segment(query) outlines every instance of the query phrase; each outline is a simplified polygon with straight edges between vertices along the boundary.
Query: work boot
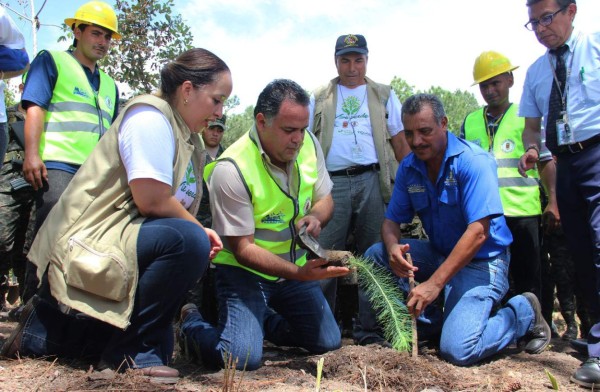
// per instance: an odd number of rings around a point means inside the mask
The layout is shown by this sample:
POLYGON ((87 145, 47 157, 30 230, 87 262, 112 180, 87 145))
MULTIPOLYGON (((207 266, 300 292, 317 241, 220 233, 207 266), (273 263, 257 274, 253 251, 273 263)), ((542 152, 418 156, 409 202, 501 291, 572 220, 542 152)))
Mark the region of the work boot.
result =
POLYGON ((528 332, 522 339, 525 344, 525 352, 532 354, 539 354, 548 346, 551 340, 551 328, 545 320, 541 311, 541 306, 535 294, 528 292, 521 294, 529 301, 534 313, 534 320, 532 321, 532 325, 528 332))
POLYGON ((578 327, 577 323, 575 319, 575 315, 573 311, 563 311, 562 315, 566 323, 566 330, 562 336, 562 340, 572 340, 577 338, 578 334, 578 327))
POLYGON ((569 342, 571 347, 575 350, 580 354, 584 356, 588 356, 588 344, 587 339, 574 339, 569 342))
POLYGON ((570 379, 573 382, 577 384, 591 389, 595 389, 600 387, 600 358, 596 357, 591 357, 586 360, 570 379))

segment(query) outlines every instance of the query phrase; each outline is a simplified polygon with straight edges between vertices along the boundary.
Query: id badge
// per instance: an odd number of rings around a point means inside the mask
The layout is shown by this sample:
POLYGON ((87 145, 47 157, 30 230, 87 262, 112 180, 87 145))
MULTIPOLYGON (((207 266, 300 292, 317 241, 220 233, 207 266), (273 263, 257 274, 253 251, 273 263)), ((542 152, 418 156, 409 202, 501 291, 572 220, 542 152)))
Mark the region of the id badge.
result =
POLYGON ((363 151, 360 145, 359 144, 355 144, 352 148, 352 157, 355 159, 363 158, 363 151))
POLYGON ((559 146, 570 145, 576 142, 573 133, 570 128, 569 124, 563 119, 556 120, 557 141, 559 146))

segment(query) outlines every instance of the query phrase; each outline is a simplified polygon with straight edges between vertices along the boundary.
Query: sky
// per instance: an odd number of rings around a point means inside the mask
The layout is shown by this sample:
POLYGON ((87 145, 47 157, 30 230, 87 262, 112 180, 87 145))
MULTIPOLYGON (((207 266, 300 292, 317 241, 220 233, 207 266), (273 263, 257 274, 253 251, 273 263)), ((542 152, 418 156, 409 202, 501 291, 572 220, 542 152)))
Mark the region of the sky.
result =
MULTIPOLYGON (((479 102, 483 103, 477 86, 471 86, 473 65, 476 58, 483 51, 493 50, 504 54, 519 68, 514 71, 515 85, 511 90, 511 101, 519 101, 527 67, 546 50, 524 26, 528 19, 526 0, 370 0, 362 2, 342 0, 175 0, 175 12, 179 12, 192 31, 194 46, 206 48, 221 57, 231 69, 234 84, 232 93, 240 98, 239 112, 254 102, 267 83, 276 78, 293 79, 310 92, 337 75, 334 62, 335 41, 340 34, 364 34, 369 50, 367 76, 378 82, 389 84, 396 75, 411 85, 422 90, 437 86, 452 91, 458 89, 472 92, 479 102)), ((39 16, 42 26, 38 32, 38 49, 67 49, 68 43, 56 43, 61 30, 50 25, 60 25, 66 17, 71 17, 86 0, 47 0, 39 16)), ((600 0, 579 0, 575 26, 586 31, 600 30, 600 0)), ((11 14, 21 27, 28 45, 28 53, 33 57, 33 36, 30 25, 11 14)), ((29 2, 21 0, 3 0, 15 8, 30 14, 29 2)), ((34 0, 36 12, 45 0, 34 0)))

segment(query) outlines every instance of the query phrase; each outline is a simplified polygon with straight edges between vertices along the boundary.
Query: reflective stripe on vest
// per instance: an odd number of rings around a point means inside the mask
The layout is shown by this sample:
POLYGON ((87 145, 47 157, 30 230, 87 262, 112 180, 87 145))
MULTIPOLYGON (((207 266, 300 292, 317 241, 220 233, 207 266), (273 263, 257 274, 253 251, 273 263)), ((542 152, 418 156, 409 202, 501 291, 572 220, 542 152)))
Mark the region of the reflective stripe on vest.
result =
MULTIPOLYGON (((528 178, 522 177, 518 172, 518 161, 525 151, 522 141, 522 134, 524 127, 524 118, 517 117, 518 105, 512 104, 504 115, 494 137, 492 151, 498 166, 498 176, 501 199, 505 215, 511 217, 532 216, 541 214, 538 174, 537 170, 531 170, 527 172, 528 178)), ((489 151, 489 142, 486 125, 484 108, 482 108, 466 116, 465 122, 465 139, 481 146, 484 150, 489 151)))
MULTIPOLYGON (((256 245, 278 256, 299 266, 303 266, 306 262, 306 251, 298 246, 296 239, 296 222, 308 213, 312 207, 312 192, 318 176, 316 149, 312 134, 306 131, 303 144, 298 154, 294 167, 299 179, 298 183, 299 187, 297 199, 289 193, 282 190, 263 164, 261 154, 257 146, 248 133, 244 134, 221 155, 218 160, 210 163, 205 170, 204 177, 208 181, 216 163, 222 160, 227 160, 233 163, 238 171, 250 196, 253 205, 255 230, 254 239, 256 245)), ((275 281, 279 278, 269 275, 241 265, 235 258, 225 238, 224 248, 212 261, 217 264, 224 264, 243 268, 268 280, 275 281)))
POLYGON ((80 165, 85 161, 97 143, 99 139, 110 126, 117 107, 115 100, 116 94, 116 86, 113 80, 100 70, 100 89, 96 93, 90 84, 81 64, 68 52, 56 51, 50 51, 56 66, 58 74, 51 101, 45 116, 44 131, 41 136, 40 145, 40 154, 43 161, 57 161, 80 165))

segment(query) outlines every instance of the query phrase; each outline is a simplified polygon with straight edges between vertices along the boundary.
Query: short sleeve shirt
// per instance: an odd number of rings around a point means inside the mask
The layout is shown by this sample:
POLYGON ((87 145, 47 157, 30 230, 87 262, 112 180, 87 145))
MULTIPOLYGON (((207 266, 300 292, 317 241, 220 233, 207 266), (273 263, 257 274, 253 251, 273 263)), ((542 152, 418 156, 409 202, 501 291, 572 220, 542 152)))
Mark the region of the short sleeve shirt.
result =
POLYGON ((449 255, 470 224, 485 217, 490 217, 490 236, 476 254, 474 259, 484 259, 496 256, 505 250, 512 241, 512 236, 506 224, 499 194, 496 163, 489 153, 472 143, 460 139, 448 132, 448 143, 441 169, 435 186, 428 178, 425 163, 417 158, 411 153, 403 160, 397 173, 391 200, 386 211, 386 218, 399 224, 411 222, 415 212, 419 216, 434 248, 445 256, 449 255))

